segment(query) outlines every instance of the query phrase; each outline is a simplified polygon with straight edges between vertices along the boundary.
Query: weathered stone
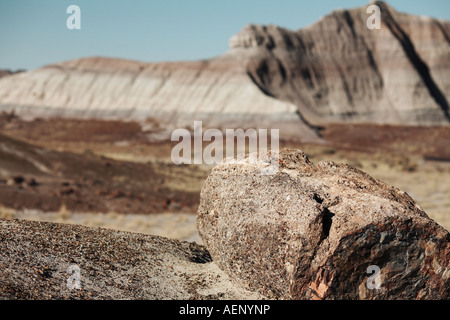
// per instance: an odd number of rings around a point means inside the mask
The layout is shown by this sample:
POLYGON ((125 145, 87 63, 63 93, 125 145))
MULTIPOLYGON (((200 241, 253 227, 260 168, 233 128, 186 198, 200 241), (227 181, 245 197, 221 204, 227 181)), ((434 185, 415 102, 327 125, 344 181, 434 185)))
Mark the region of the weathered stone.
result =
POLYGON ((322 160, 317 166, 309 162, 300 150, 281 150, 280 155, 280 171, 273 175, 261 175, 261 164, 245 164, 229 163, 215 166, 202 189, 197 221, 199 232, 204 244, 219 267, 243 284, 268 296, 284 299, 448 299, 450 295, 450 233, 429 218, 408 194, 347 165, 322 160), (379 266, 380 273, 368 273, 368 266, 379 266), (376 278, 380 281, 381 287, 375 290, 371 285, 376 278))
POLYGON ((257 300, 266 298, 235 285, 229 277, 212 262, 208 252, 204 247, 195 243, 175 240, 157 236, 86 227, 78 225, 20 220, 8 220, 0 219, 0 300, 76 300, 153 300, 224 299, 235 300, 248 299, 257 300), (78 277, 79 282, 77 287, 69 285, 78 277))

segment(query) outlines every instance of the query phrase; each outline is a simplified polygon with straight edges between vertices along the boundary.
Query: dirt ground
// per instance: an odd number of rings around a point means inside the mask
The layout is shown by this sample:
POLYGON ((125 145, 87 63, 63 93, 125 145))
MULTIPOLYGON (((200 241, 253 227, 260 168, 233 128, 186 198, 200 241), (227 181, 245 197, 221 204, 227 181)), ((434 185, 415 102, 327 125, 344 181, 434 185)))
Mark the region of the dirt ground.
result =
MULTIPOLYGON (((149 132, 143 131, 139 124, 116 121, 41 119, 26 123, 12 115, 0 117, 0 216, 50 221, 63 221, 91 226, 100 226, 114 229, 160 235, 183 240, 200 241, 196 232, 195 217, 202 185, 212 167, 205 165, 188 165, 176 166, 171 161, 171 151, 176 142, 155 142, 148 139, 149 132)), ((280 147, 293 147, 301 149, 308 154, 312 162, 325 160, 347 163, 407 192, 435 221, 450 230, 450 127, 412 127, 361 125, 328 125, 321 130, 325 144, 315 145, 289 141, 280 141, 280 147)))

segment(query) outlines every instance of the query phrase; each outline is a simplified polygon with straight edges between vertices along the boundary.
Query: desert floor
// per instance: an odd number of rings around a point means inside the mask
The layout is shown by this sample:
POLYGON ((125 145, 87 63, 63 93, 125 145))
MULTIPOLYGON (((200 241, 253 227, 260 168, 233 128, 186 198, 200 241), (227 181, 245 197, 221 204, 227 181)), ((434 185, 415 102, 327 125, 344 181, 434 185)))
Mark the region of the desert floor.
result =
MULTIPOLYGON (((53 193, 51 199, 55 204, 51 207, 43 207, 44 201, 28 201, 29 207, 18 205, 3 205, 12 191, 22 192, 27 200, 27 189, 34 199, 46 196, 64 177, 35 176, 42 182, 41 187, 31 188, 11 185, 9 177, 20 172, 21 168, 17 167, 11 172, 5 169, 0 172, 0 200, 3 193, 5 201, 0 208, 0 217, 70 223, 164 236, 181 240, 201 242, 196 229, 196 208, 203 183, 212 167, 204 165, 190 165, 176 166, 172 164, 170 156, 174 142, 150 142, 137 124, 108 121, 56 120, 38 120, 26 122, 14 118, 0 121, 0 133, 10 138, 47 150, 74 153, 81 157, 98 158, 102 161, 116 161, 121 168, 121 176, 114 176, 110 185, 106 184, 106 189, 114 186, 123 190, 110 190, 107 198, 103 191, 88 189, 96 184, 85 183, 77 184, 80 190, 72 194, 53 193), (151 172, 148 177, 151 188, 135 183, 136 178, 123 176, 134 170, 144 172, 151 172), (95 203, 83 207, 83 201, 95 203), (161 198, 170 193, 171 199, 161 198), (131 196, 139 191, 140 196, 131 196), (95 205, 97 197, 100 205, 95 205)), ((422 128, 356 125, 352 126, 331 125, 324 128, 322 132, 324 143, 317 145, 291 141, 280 141, 280 147, 301 148, 314 164, 323 159, 346 163, 362 170, 373 176, 406 192, 426 211, 429 216, 450 231, 450 128, 422 128)), ((88 169, 80 166, 75 167, 81 177, 88 169)), ((22 145, 20 151, 13 154, 26 155, 22 145)), ((61 157, 59 167, 68 162, 61 157)), ((92 165, 87 161, 86 166, 92 165)))

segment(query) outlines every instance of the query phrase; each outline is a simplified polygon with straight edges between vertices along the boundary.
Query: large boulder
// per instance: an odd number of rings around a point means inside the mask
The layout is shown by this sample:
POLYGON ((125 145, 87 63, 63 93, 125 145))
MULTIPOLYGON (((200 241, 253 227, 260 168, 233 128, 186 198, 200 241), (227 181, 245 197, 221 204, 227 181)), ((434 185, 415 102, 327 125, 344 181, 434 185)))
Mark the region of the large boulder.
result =
POLYGON ((221 164, 215 167, 207 179, 202 190, 197 220, 199 232, 204 244, 219 267, 243 285, 272 298, 289 299, 448 299, 450 295, 450 233, 429 218, 408 194, 347 165, 322 160, 317 166, 311 163, 301 150, 281 150, 279 157, 280 169, 273 175, 261 174, 264 163, 245 161, 221 164))

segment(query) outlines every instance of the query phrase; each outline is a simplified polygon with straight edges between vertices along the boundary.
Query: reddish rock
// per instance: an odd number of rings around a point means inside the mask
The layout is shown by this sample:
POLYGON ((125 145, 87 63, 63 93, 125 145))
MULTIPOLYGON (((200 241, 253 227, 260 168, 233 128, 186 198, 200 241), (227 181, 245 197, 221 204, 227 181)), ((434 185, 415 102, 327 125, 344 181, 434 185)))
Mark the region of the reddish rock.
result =
POLYGON ((261 175, 262 164, 221 164, 214 168, 204 184, 198 211, 198 229, 204 243, 215 262, 234 279, 267 296, 284 299, 450 299, 450 233, 428 217, 408 194, 347 165, 322 160, 317 167, 308 161, 300 150, 282 150, 280 154, 280 171, 273 175, 261 175))

